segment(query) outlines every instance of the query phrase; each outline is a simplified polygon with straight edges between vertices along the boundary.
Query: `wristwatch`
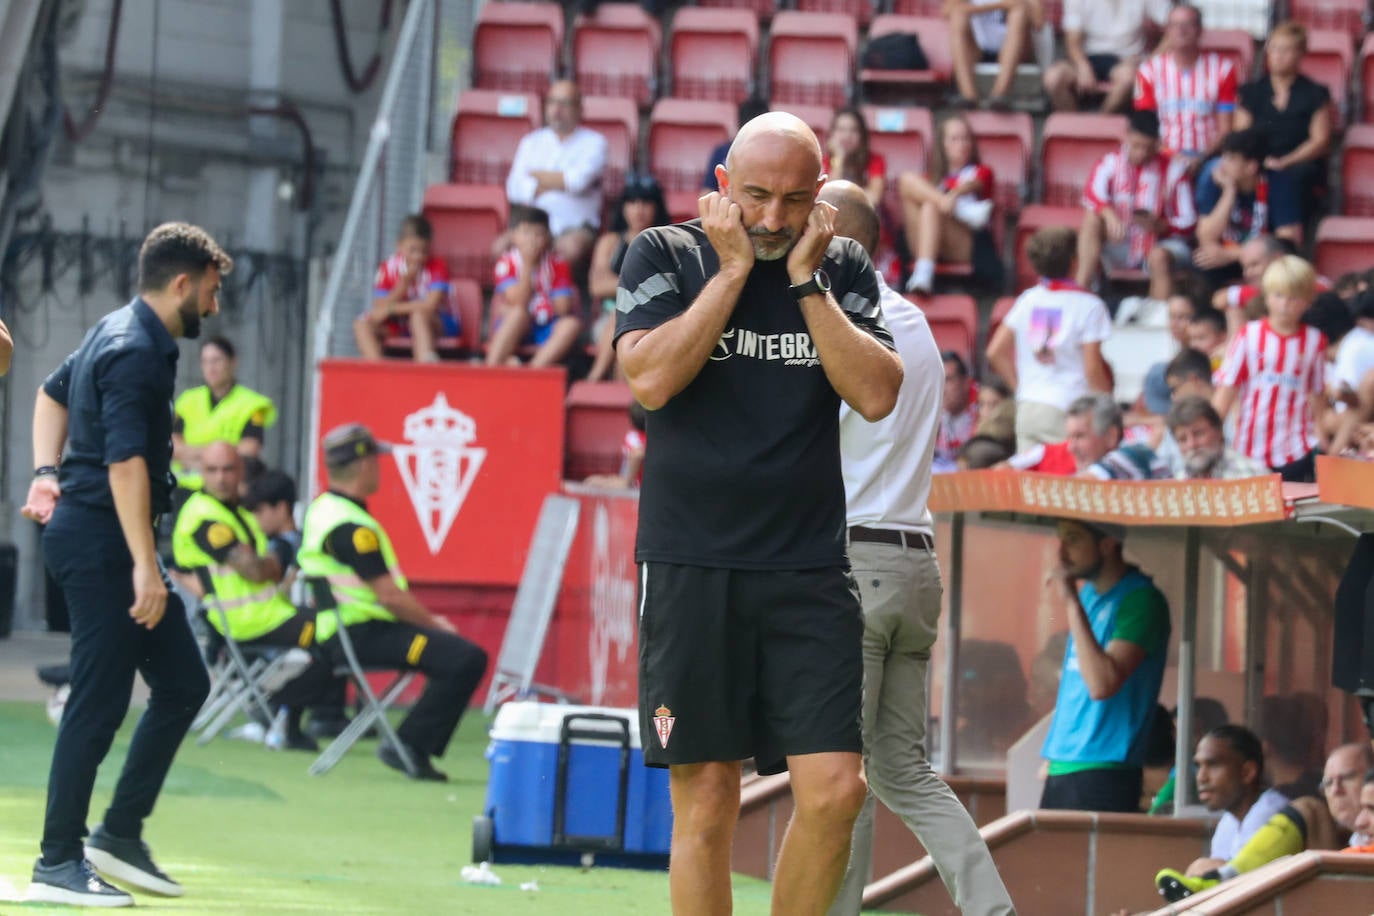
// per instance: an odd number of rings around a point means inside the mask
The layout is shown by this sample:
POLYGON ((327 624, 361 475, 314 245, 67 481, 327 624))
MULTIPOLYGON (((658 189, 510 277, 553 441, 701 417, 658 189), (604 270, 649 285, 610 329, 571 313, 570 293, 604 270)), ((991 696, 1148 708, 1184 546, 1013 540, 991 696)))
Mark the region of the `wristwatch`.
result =
POLYGON ((808 296, 818 293, 828 293, 831 288, 830 279, 824 270, 818 268, 813 274, 811 279, 807 282, 802 284, 789 286, 789 291, 798 303, 808 296))
POLYGON ((35 469, 33 476, 34 479, 44 478, 48 477, 55 478, 58 476, 58 467, 51 465, 45 465, 35 469))

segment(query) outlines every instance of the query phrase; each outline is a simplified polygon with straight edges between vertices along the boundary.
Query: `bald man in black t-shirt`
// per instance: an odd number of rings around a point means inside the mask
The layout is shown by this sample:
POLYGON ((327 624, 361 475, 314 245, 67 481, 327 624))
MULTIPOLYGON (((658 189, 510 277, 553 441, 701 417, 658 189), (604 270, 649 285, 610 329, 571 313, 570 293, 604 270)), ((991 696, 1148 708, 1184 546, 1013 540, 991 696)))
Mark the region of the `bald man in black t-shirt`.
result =
POLYGON ((771 112, 744 125, 717 175, 721 190, 700 198, 701 220, 645 231, 633 242, 621 271, 617 303, 617 354, 637 400, 649 410, 637 549, 643 577, 640 634, 640 713, 646 763, 669 767, 675 818, 670 878, 675 913, 722 913, 730 911, 730 851, 739 800, 741 759, 754 756, 761 773, 790 770, 796 807, 774 874, 774 913, 825 913, 836 892, 847 860, 850 829, 866 794, 861 772, 862 619, 845 552, 845 510, 837 434, 840 399, 870 421, 887 415, 895 402, 903 371, 881 316, 874 268, 858 243, 833 237, 834 207, 815 201, 824 178, 817 139, 801 120, 771 112))

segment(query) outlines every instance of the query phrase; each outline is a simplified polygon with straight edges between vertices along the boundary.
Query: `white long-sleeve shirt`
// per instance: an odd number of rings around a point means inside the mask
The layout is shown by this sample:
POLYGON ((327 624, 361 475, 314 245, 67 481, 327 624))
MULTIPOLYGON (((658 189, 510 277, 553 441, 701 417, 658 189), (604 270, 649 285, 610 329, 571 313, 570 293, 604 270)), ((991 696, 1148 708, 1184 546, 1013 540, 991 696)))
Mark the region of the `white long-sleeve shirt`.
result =
POLYGON ((551 231, 555 236, 568 229, 583 226, 599 229, 602 204, 602 180, 606 165, 608 145, 604 135, 580 125, 563 139, 550 127, 544 127, 523 137, 518 146, 506 184, 506 193, 510 203, 540 207, 549 214, 551 231), (530 175, 531 171, 553 171, 563 173, 565 189, 545 191, 536 196, 537 180, 530 175))

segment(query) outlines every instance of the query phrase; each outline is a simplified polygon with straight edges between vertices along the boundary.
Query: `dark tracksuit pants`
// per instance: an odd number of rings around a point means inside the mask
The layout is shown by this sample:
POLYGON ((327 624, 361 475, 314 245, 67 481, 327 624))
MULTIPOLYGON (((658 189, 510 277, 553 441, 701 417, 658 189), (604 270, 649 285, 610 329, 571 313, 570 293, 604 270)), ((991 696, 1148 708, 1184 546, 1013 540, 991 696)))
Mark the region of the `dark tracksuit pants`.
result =
POLYGON ((314 614, 298 613, 274 629, 252 640, 242 641, 240 645, 248 648, 266 646, 303 649, 313 657, 309 666, 270 697, 269 702, 273 707, 286 706, 298 710, 310 705, 331 702, 346 686, 333 677, 331 660, 314 641, 314 614))
MULTIPOLYGON (((402 622, 369 621, 347 628, 361 666, 417 670, 427 676, 425 689, 397 730, 398 737, 405 743, 430 756, 441 757, 486 670, 489 658, 482 648, 459 636, 442 631, 422 628, 402 622)), ((343 655, 338 638, 332 638, 323 644, 337 664, 342 662, 343 655)))
POLYGON ((61 586, 71 616, 71 689, 58 732, 50 771, 42 848, 44 863, 51 865, 82 858, 89 806, 97 770, 127 712, 136 673, 141 673, 152 692, 131 740, 126 761, 103 822, 111 835, 140 839, 143 821, 152 811, 178 747, 209 691, 209 679, 182 603, 169 588, 166 613, 151 631, 136 623, 128 613, 134 601, 131 558, 115 513, 60 501, 43 535, 44 558, 50 572, 61 586))

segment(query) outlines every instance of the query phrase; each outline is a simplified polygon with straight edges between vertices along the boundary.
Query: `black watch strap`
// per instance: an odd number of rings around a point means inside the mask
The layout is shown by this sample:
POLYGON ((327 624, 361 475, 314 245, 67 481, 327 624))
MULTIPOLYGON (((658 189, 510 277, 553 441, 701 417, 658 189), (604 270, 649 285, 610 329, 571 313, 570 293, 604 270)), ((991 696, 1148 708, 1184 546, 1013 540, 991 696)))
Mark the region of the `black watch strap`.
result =
POLYGON ((828 277, 822 270, 818 269, 813 274, 810 280, 802 284, 789 286, 789 291, 798 303, 808 296, 819 293, 827 292, 830 286, 828 277))
POLYGON ((46 477, 58 477, 58 468, 53 465, 45 465, 35 469, 33 476, 34 479, 46 477))

